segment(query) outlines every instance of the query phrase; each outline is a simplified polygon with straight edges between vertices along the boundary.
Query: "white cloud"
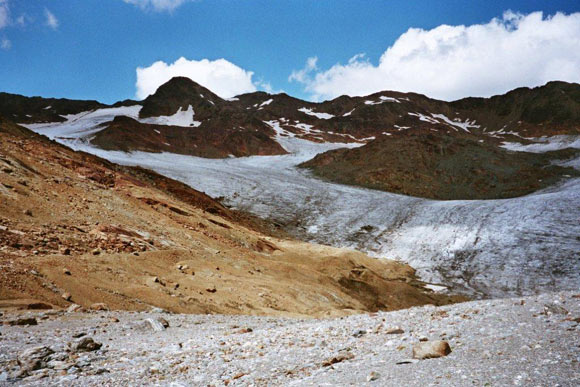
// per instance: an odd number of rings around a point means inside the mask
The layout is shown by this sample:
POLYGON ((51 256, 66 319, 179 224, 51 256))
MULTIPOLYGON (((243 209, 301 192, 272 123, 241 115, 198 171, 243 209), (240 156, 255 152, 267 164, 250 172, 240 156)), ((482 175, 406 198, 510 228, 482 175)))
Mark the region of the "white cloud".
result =
POLYGON ((166 11, 170 12, 180 6, 184 3, 192 0, 122 0, 126 3, 138 6, 142 9, 146 10, 151 9, 158 11, 166 11))
POLYGON ((10 20, 9 15, 9 9, 7 0, 0 0, 0 30, 8 25, 10 20))
POLYGON ((501 93, 520 86, 539 86, 553 79, 580 83, 580 12, 568 15, 560 13, 544 18, 541 12, 524 15, 508 11, 500 18, 493 19, 487 24, 464 26, 454 26, 442 25, 430 30, 412 28, 403 34, 381 56, 378 65, 374 65, 359 54, 352 58, 345 65, 337 64, 324 71, 317 71, 316 61, 309 58, 305 68, 291 74, 289 80, 303 83, 307 92, 316 100, 333 98, 343 94, 361 96, 388 89, 407 92, 411 91, 425 94, 431 97, 449 100, 470 96, 489 96, 501 93))
POLYGON ((189 60, 183 57, 171 64, 160 61, 154 63, 148 67, 138 67, 136 71, 137 76, 136 89, 136 98, 141 99, 145 98, 156 91, 158 87, 174 77, 179 76, 187 77, 212 91, 223 98, 229 98, 239 94, 256 91, 256 86, 252 81, 253 72, 247 71, 224 59, 219 59, 212 61, 204 59, 198 61, 194 60, 189 60))
POLYGON ((59 25, 59 22, 55 15, 52 12, 45 8, 45 20, 46 18, 45 24, 51 28, 53 29, 57 29, 59 25))
POLYGON ((6 38, 2 38, 0 41, 0 48, 5 50, 9 50, 12 46, 12 44, 10 40, 6 38))
POLYGON ((309 57, 307 60, 304 68, 300 70, 294 70, 291 74, 288 79, 289 82, 296 81, 302 83, 306 82, 310 73, 313 71, 318 69, 317 65, 318 57, 309 57))

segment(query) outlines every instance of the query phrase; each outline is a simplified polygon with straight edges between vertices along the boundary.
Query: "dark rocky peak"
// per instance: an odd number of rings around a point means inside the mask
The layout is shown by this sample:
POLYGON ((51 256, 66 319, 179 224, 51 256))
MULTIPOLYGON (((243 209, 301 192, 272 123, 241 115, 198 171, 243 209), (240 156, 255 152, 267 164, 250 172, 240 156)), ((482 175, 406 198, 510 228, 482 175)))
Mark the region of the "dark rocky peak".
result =
POLYGON ((143 107, 140 112, 140 118, 174 115, 180 108, 186 111, 191 105, 195 112, 196 116, 201 118, 208 117, 219 110, 219 108, 226 102, 208 89, 185 77, 175 77, 170 80, 158 88, 155 93, 147 97, 143 102, 143 107))

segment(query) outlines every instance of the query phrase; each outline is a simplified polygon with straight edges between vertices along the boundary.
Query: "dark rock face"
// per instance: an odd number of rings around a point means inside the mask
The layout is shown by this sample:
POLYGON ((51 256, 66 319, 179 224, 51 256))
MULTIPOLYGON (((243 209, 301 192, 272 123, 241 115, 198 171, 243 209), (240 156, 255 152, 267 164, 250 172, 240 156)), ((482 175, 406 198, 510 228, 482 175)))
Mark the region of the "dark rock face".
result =
POLYGON ((87 101, 49 98, 35 97, 27 97, 20 95, 0 92, 0 115, 14 122, 22 123, 45 122, 62 122, 66 120, 61 115, 74 114, 103 107, 107 106, 96 101, 87 101))
POLYGON ((187 78, 183 77, 176 77, 159 87, 155 93, 147 97, 143 102, 143 107, 138 115, 142 118, 173 115, 181 108, 186 111, 191 104, 196 114, 196 118, 201 119, 209 117, 216 113, 225 101, 213 93, 209 90, 187 78))

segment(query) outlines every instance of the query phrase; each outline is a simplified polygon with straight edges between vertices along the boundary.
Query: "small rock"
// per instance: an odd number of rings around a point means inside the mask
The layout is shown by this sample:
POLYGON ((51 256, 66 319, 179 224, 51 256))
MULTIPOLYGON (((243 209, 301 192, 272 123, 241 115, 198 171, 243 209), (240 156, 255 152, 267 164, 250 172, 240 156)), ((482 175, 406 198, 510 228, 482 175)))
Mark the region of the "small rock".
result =
POLYGON ((429 340, 428 337, 424 336, 421 336, 417 339, 421 342, 427 342, 429 340))
POLYGON ((30 303, 25 307, 29 310, 47 310, 52 309, 52 306, 51 305, 40 302, 32 302, 34 303, 30 303))
POLYGON ((237 331, 237 333, 242 334, 246 333, 250 333, 253 332, 253 329, 248 327, 249 328, 243 328, 237 331))
MULTIPOLYGON (((61 248, 61 250, 60 251, 62 255, 69 255, 71 254, 71 250, 68 248, 61 248)), ((69 274, 70 276, 70 273, 69 274)))
POLYGON ((338 363, 348 360, 350 360, 354 358, 353 354, 349 352, 343 354, 341 354, 334 357, 328 359, 322 363, 322 367, 327 367, 332 365, 338 363))
POLYGON ((38 325, 38 323, 36 319, 34 318, 28 317, 30 318, 21 318, 14 320, 8 322, 8 325, 15 326, 34 325, 38 325))
POLYGON ((109 309, 106 303, 95 303, 90 306, 91 311, 92 310, 99 311, 108 311, 109 309))
POLYGON ((26 350, 19 354, 17 358, 18 363, 23 371, 26 372, 37 370, 45 367, 49 357, 54 351, 46 346, 37 346, 26 350))
POLYGON ((33 214, 31 210, 29 209, 23 211, 24 215, 29 216, 33 216, 33 214))
POLYGON ((70 301, 72 297, 72 295, 70 293, 66 292, 61 295, 61 297, 66 301, 70 301))
POLYGON ((74 342, 69 344, 69 346, 73 352, 89 352, 97 350, 101 348, 102 344, 94 341, 91 337, 84 337, 74 342))
POLYGON ((207 288, 206 291, 210 293, 215 293, 217 290, 215 286, 212 288, 207 288))
POLYGON ((150 312, 153 313, 168 313, 167 311, 161 308, 157 307, 151 307, 150 312))
POLYGON ((99 255, 101 254, 101 250, 97 248, 95 249, 93 249, 92 252, 93 255, 99 255))
POLYGON ((385 331, 386 334, 401 334, 405 333, 405 331, 399 327, 392 327, 394 328, 390 328, 385 331))
POLYGON ((426 359, 437 358, 441 357, 446 356, 451 353, 451 349, 447 341, 436 340, 432 341, 423 342, 416 344, 413 348, 413 358, 421 360, 426 359))
POLYGON ((47 363, 47 368, 55 369, 56 370, 67 370, 72 367, 72 364, 69 363, 65 361, 52 360, 47 363))
POLYGON ((410 364, 418 362, 420 360, 414 359, 404 359, 397 362, 396 363, 397 365, 410 364))
POLYGON ((70 270, 66 268, 63 269, 63 274, 68 275, 70 276, 71 274, 70 270))
POLYGON ((76 304, 72 304, 67 308, 67 312, 71 313, 79 310, 83 308, 80 305, 76 304))
POLYGON ((545 304, 544 307, 544 314, 547 315, 555 314, 566 315, 570 312, 561 306, 554 303, 549 303, 551 304, 545 304))
POLYGON ((352 336, 356 338, 359 338, 363 336, 367 333, 365 330, 358 330, 354 332, 352 336))
POLYGON ((367 382, 375 381, 376 380, 380 378, 380 374, 374 371, 372 371, 367 377, 367 382))
POLYGON ((147 318, 145 321, 148 323, 153 330, 158 332, 163 331, 165 330, 168 325, 169 327, 169 325, 166 320, 159 318, 147 318))

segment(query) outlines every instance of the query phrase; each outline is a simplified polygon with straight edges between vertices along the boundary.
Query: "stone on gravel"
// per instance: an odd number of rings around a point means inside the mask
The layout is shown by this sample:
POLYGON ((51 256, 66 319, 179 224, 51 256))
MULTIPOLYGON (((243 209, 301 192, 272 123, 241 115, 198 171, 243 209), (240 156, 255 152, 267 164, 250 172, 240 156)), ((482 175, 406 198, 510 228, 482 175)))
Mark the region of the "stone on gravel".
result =
POLYGON ((375 381, 376 380, 380 378, 380 374, 374 371, 372 371, 367 377, 367 382, 375 381))
POLYGON ((149 324, 152 329, 157 332, 164 331, 169 325, 167 321, 161 318, 147 318, 145 321, 149 324))
POLYGON ((38 325, 36 318, 18 318, 20 319, 13 320, 8 322, 8 325, 15 326, 34 325, 38 325))
POLYGON ((95 303, 90 306, 91 311, 92 310, 99 311, 108 311, 109 309, 106 303, 95 303))
POLYGON ((95 351, 101 348, 102 344, 94 341, 91 337, 82 337, 82 338, 73 342, 69 344, 70 348, 73 352, 88 352, 95 351))
POLYGON ((322 367, 327 367, 344 361, 353 359, 354 357, 353 353, 348 352, 346 353, 337 355, 337 356, 328 359, 322 363, 322 367))
POLYGON ((413 347, 413 358, 421 360, 426 359, 437 358, 446 356, 451 353, 451 349, 448 342, 440 340, 431 341, 421 342, 417 344, 413 347))
POLYGON ((47 362, 49 357, 54 351, 50 348, 46 346, 37 346, 26 350, 19 354, 17 360, 20 366, 22 371, 27 372, 37 370, 46 367, 47 362))
POLYGON ((61 297, 66 301, 70 301, 72 299, 72 295, 70 293, 66 292, 61 295, 61 297))
POLYGON ((358 330, 354 332, 352 336, 356 338, 359 338, 365 335, 366 333, 366 331, 364 330, 358 330))
POLYGON ((548 315, 553 314, 568 315, 569 311, 563 307, 557 304, 554 303, 544 304, 544 314, 548 315))
POLYGON ((405 331, 399 327, 395 327, 388 329, 384 332, 387 334, 401 334, 405 333, 405 331))
POLYGON ((74 312, 78 311, 83 308, 80 305, 76 304, 72 304, 67 308, 67 312, 71 313, 74 312))

